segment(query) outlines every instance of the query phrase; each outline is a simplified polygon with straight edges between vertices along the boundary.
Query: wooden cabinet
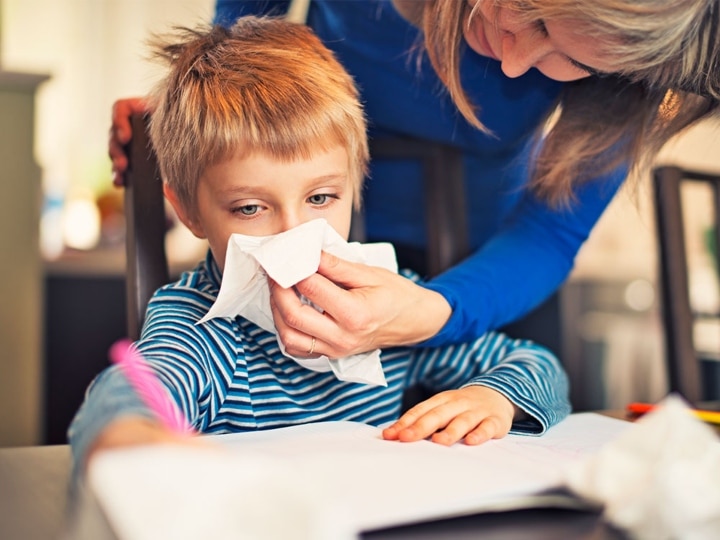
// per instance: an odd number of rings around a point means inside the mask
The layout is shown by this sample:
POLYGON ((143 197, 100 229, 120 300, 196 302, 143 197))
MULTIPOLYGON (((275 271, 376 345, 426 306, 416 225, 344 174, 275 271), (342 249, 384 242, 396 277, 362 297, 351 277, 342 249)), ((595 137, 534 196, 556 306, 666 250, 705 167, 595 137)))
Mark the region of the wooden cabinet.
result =
POLYGON ((125 283, 123 274, 95 272, 91 273, 64 272, 56 267, 51 267, 46 270, 45 283, 45 355, 44 378, 44 430, 41 444, 62 444, 66 442, 66 433, 70 422, 82 402, 87 387, 93 378, 108 365, 108 350, 115 341, 126 336, 125 283))
POLYGON ((41 357, 43 333, 42 322, 43 284, 39 237, 40 212, 42 197, 40 169, 34 158, 35 95, 38 87, 47 77, 38 75, 0 71, 0 246, 2 250, 2 264, 0 274, 0 446, 32 445, 39 442, 42 429, 42 364, 41 357))

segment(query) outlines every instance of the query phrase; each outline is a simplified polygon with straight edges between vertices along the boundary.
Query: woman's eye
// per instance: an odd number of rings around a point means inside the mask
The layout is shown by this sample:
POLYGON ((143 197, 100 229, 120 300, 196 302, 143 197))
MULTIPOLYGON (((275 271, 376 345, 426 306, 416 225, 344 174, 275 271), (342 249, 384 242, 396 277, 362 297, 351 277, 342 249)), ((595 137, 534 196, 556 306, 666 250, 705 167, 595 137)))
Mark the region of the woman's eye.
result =
POLYGON ((256 214, 259 210, 259 205, 244 205, 233 209, 233 213, 238 213, 246 216, 250 216, 256 214))
POLYGON ((547 28, 543 20, 539 19, 535 21, 535 25, 538 32, 542 34, 543 36, 548 37, 549 35, 547 28))

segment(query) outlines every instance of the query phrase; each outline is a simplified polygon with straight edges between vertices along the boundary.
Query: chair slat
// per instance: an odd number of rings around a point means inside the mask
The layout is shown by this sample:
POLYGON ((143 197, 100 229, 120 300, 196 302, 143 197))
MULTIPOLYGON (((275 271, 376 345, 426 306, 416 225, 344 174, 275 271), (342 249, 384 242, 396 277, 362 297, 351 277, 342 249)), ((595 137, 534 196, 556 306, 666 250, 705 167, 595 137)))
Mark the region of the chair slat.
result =
POLYGON ((126 149, 129 163, 125 177, 126 181, 124 202, 126 225, 126 259, 127 263, 126 288, 127 329, 129 339, 138 339, 145 316, 146 306, 156 289, 170 281, 164 242, 167 226, 162 185, 154 152, 147 134, 148 117, 136 114, 131 119, 133 136, 126 149))
POLYGON ((693 404, 708 398, 703 395, 700 362, 693 338, 694 317, 690 300, 689 273, 685 239, 684 218, 682 206, 682 185, 686 182, 703 182, 711 187, 714 195, 715 243, 717 247, 720 236, 720 224, 718 218, 720 206, 720 174, 683 169, 676 166, 660 166, 653 171, 653 186, 659 254, 659 278, 661 306, 670 390, 677 392, 693 404))

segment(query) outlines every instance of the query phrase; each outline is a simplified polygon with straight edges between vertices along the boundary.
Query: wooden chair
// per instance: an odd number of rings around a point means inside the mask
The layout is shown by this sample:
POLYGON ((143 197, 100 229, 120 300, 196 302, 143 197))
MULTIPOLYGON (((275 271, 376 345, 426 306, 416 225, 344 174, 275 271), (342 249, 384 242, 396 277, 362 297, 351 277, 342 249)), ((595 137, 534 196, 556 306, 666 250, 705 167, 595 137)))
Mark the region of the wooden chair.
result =
POLYGON ((708 396, 703 384, 703 365, 702 354, 696 348, 693 335, 697 319, 703 317, 720 317, 718 313, 703 314, 694 310, 690 300, 689 273, 685 237, 685 219, 682 206, 682 186, 688 183, 704 183, 711 188, 714 212, 714 247, 717 258, 720 246, 720 174, 684 169, 674 166, 660 166, 653 171, 653 185, 658 242, 660 299, 670 390, 680 394, 691 403, 720 398, 720 396, 708 396))
MULTIPOLYGON (((132 118, 133 138, 126 149, 129 160, 125 195, 127 267, 126 284, 128 337, 135 339, 139 338, 148 301, 156 289, 170 281, 170 274, 164 244, 167 227, 161 181, 155 156, 147 134, 147 117, 135 114, 132 118)), ((469 247, 462 154, 455 148, 431 141, 410 137, 379 137, 369 141, 372 160, 418 160, 422 165, 424 182, 428 247, 426 255, 427 275, 433 276, 461 261, 470 251, 469 247)), ((558 354, 562 353, 559 297, 557 293, 544 304, 523 319, 503 329, 513 336, 531 339, 543 343, 558 354)), ((364 241, 364 221, 361 213, 357 213, 353 218, 351 240, 364 241)), ((404 408, 411 406, 428 395, 423 388, 413 388, 406 392, 404 408)))
POLYGON ((373 160, 414 160, 422 163, 428 247, 427 252, 427 272, 429 276, 434 276, 459 262, 470 253, 469 244, 462 155, 458 149, 431 141, 409 137, 380 137, 370 140, 370 152, 373 160))
MULTIPOLYGON (((155 290, 170 281, 164 242, 167 226, 161 180, 155 156, 147 132, 147 116, 135 114, 131 117, 133 137, 126 149, 129 163, 126 179, 125 200, 127 273, 126 277, 127 297, 127 331, 130 339, 138 339, 141 330, 147 304, 155 290)), ((430 275, 435 275, 458 262, 469 253, 464 191, 462 156, 458 150, 438 143, 409 137, 376 138, 371 143, 372 159, 405 159, 419 160, 423 167, 428 229, 428 267, 430 275)), ((364 237, 362 214, 353 217, 352 239, 362 241, 364 237)))
POLYGON ((128 337, 134 340, 139 338, 148 301, 157 289, 170 281, 168 265, 164 242, 167 225, 162 184, 154 151, 151 146, 147 131, 147 117, 136 114, 131 117, 132 132, 133 136, 126 149, 129 164, 125 177, 124 207, 126 223, 126 295, 127 329, 128 337))

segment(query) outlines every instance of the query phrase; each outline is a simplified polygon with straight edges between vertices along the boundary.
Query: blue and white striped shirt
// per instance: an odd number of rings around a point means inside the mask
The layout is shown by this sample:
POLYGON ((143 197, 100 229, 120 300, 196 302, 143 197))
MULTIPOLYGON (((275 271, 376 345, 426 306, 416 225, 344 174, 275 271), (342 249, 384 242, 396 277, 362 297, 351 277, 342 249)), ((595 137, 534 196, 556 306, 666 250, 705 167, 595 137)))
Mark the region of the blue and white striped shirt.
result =
MULTIPOLYGON (((219 292, 221 273, 209 252, 206 260, 175 282, 158 290, 149 304, 142 335, 136 345, 167 387, 193 427, 202 433, 224 433, 267 429, 321 421, 349 420, 379 425, 399 418, 404 390, 419 383, 435 392, 471 385, 483 385, 497 390, 530 416, 531 420, 513 424, 512 432, 540 434, 570 413, 567 378, 554 354, 529 341, 513 340, 499 333, 488 333, 474 342, 437 348, 393 348, 382 351, 382 363, 388 385, 384 387, 339 381, 332 372, 317 372, 306 369, 280 352, 275 335, 242 318, 216 318, 202 324, 196 324, 210 309, 219 292)), ((119 416, 129 414, 151 415, 116 367, 109 367, 93 381, 68 433, 77 464, 82 462, 88 446, 107 423, 119 416)))

